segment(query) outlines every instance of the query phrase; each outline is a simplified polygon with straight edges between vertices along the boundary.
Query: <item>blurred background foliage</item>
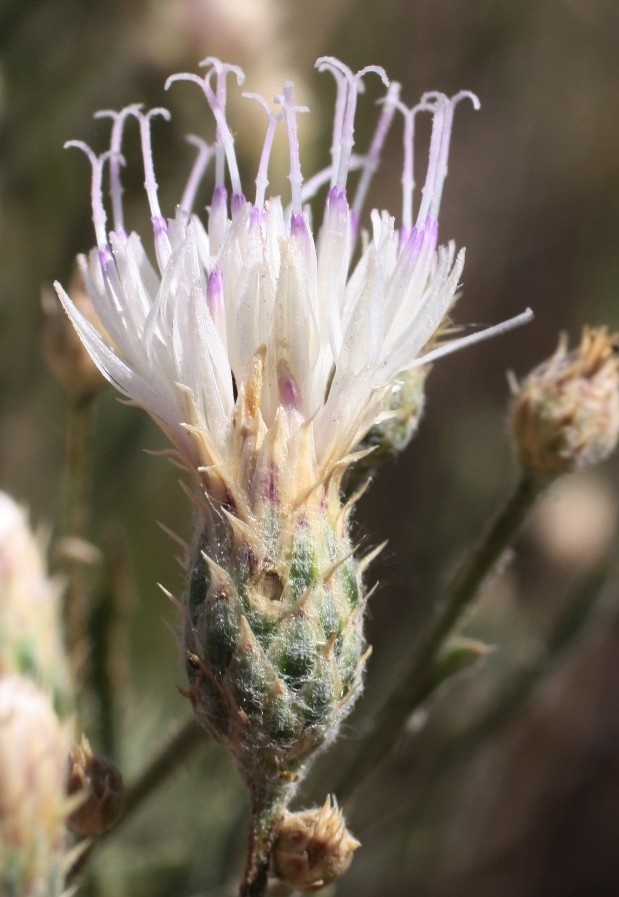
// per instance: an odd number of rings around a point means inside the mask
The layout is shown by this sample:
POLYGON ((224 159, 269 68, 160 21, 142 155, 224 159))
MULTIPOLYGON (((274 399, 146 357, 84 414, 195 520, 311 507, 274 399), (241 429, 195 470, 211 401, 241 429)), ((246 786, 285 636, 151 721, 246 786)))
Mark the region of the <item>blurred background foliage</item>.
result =
MULTIPOLYGON (((467 247, 463 297, 454 316, 459 322, 495 323, 532 305, 537 319, 529 327, 440 362, 429 377, 427 410, 419 434, 405 456, 383 469, 356 514, 357 533, 366 544, 390 543, 373 570, 381 585, 373 600, 367 634, 374 647, 365 696, 337 747, 304 791, 323 799, 332 763, 345 764, 347 745, 386 689, 449 572, 516 477, 506 426, 507 368, 523 374, 553 351, 559 329, 576 338, 584 322, 619 328, 617 228, 619 220, 619 8, 613 0, 380 0, 1 0, 0 13, 0 487, 31 507, 34 520, 57 526, 61 515, 66 421, 66 399, 43 363, 41 292, 56 277, 68 284, 75 254, 92 246, 87 162, 61 145, 73 137, 104 146, 92 111, 138 101, 172 108, 174 125, 155 124, 154 147, 163 205, 171 214, 193 156, 182 136, 209 121, 202 100, 191 86, 163 94, 164 79, 174 71, 194 71, 204 55, 217 55, 246 69, 248 89, 273 95, 289 77, 312 112, 302 118, 305 172, 328 158, 333 84, 312 72, 317 55, 336 54, 353 68, 380 63, 403 85, 403 99, 412 104, 424 90, 474 90, 483 102, 480 114, 459 109, 441 219, 442 236, 467 247)), ((569 897, 616 894, 619 883, 619 621, 611 600, 518 712, 467 748, 461 734, 500 685, 530 670, 540 639, 575 588, 615 548, 618 458, 594 473, 564 480, 542 502, 516 545, 515 559, 492 582, 466 631, 499 645, 482 669, 438 695, 426 726, 418 716, 392 755, 359 790, 347 809, 351 828, 364 844, 337 894, 433 897, 569 897)), ((163 448, 163 438, 144 414, 122 406, 109 388, 96 401, 91 538, 105 558, 87 572, 92 596, 113 588, 120 608, 106 625, 115 651, 113 711, 98 736, 130 780, 188 710, 175 685, 183 682, 173 630, 175 613, 155 583, 179 593, 183 585, 174 546, 156 524, 157 519, 188 538, 191 517, 174 468, 142 450, 163 448)), ((195 753, 160 792, 98 850, 83 892, 95 897, 223 896, 239 873, 245 838, 245 796, 222 749, 213 744, 195 753)), ((400 129, 395 125, 373 192, 372 204, 399 212, 400 129)), ((234 117, 245 182, 250 183, 261 146, 262 119, 241 100, 234 117)), ((140 166, 129 165, 124 185, 133 223, 144 221, 140 166)), ((374 105, 360 103, 358 134, 362 146, 374 122, 374 105)))

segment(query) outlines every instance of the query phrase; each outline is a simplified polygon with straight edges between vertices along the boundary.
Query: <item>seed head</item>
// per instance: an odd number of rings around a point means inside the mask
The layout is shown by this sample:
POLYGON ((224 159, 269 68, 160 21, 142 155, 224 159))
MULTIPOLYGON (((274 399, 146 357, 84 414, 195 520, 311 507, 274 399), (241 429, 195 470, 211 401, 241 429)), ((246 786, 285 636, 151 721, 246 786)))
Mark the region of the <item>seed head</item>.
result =
POLYGON ((72 747, 69 757, 69 769, 67 783, 67 795, 76 797, 79 803, 67 818, 67 826, 73 833, 83 837, 97 836, 111 827, 123 813, 125 802, 125 792, 121 773, 110 759, 92 751, 88 740, 83 734, 80 742, 72 747))
POLYGON ((346 827, 345 820, 335 801, 328 797, 322 807, 293 813, 285 811, 278 825, 272 856, 272 873, 284 883, 302 892, 316 891, 341 877, 351 865, 354 853, 361 843, 352 836, 346 827))
POLYGON ((511 424, 520 463, 525 470, 538 477, 551 479, 561 474, 591 466, 604 460, 615 448, 619 435, 619 378, 617 362, 618 335, 608 333, 607 329, 584 327, 580 346, 569 352, 566 337, 562 337, 553 356, 530 373, 522 384, 513 384, 514 396, 511 413, 511 424))

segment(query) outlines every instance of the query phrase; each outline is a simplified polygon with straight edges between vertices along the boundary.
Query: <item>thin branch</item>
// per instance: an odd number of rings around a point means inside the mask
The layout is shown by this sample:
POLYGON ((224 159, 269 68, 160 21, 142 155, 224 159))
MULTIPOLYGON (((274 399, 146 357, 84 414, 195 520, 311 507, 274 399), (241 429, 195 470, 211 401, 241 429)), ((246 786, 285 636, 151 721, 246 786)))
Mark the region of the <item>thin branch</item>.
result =
POLYGON ((353 756, 344 766, 333 787, 340 799, 345 799, 376 765, 398 738, 406 722, 427 696, 427 684, 438 651, 476 598, 482 585, 514 538, 541 490, 540 484, 523 474, 517 486, 501 512, 488 526, 477 545, 459 569, 447 591, 445 600, 439 606, 418 643, 410 664, 400 672, 393 690, 377 713, 370 729, 356 744, 353 756))

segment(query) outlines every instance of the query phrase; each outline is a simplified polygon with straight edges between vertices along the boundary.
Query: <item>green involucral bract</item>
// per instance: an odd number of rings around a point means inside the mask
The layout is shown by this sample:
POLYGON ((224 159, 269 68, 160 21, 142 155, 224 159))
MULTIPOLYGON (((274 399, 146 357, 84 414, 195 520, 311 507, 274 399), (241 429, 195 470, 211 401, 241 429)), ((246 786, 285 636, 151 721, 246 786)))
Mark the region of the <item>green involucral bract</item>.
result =
POLYGON ((245 446, 251 439, 252 453, 238 452, 241 461, 235 470, 209 469, 208 495, 223 497, 221 510, 213 500, 200 519, 189 569, 183 632, 190 698, 199 721, 234 754, 248 782, 294 781, 310 757, 331 739, 359 693, 367 650, 363 634, 364 591, 348 532, 348 509, 341 505, 341 464, 321 477, 312 458, 310 439, 288 440, 283 413, 267 432, 251 390, 260 388, 261 364, 256 365, 255 383, 239 395, 235 420, 243 422, 245 446))

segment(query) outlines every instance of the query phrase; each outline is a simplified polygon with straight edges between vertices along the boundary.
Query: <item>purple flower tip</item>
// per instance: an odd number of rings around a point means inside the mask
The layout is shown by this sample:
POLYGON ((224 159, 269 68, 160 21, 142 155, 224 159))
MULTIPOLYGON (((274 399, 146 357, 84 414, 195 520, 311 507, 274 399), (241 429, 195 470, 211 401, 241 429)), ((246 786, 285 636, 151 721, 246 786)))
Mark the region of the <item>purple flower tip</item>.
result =
POLYGON ((416 258, 420 252, 427 234, 425 229, 420 229, 416 227, 413 227, 405 238, 401 249, 413 258, 416 258))
POLYGON ((218 186, 214 188, 211 206, 211 210, 222 208, 220 207, 227 208, 227 189, 223 186, 218 186))
POLYGON ((223 287, 223 273, 219 268, 215 268, 208 276, 207 288, 209 295, 222 291, 223 287))
POLYGON ((301 212, 296 212, 291 215, 290 229, 291 235, 299 237, 305 237, 308 231, 307 224, 304 214, 301 212))
POLYGON ((262 207, 253 206, 251 210, 250 217, 250 226, 253 227, 265 226, 267 222, 267 215, 266 210, 262 207))
POLYGON ((327 202, 329 206, 333 205, 337 207, 343 207, 348 211, 348 203, 345 188, 340 188, 336 186, 333 186, 328 193, 327 202))
POLYGON ((99 249, 99 258, 102 271, 105 276, 114 265, 113 255, 110 247, 107 243, 103 249, 99 249))
POLYGON ((246 204, 246 200, 245 196, 241 193, 236 193, 232 195, 231 208, 232 216, 236 216, 240 214, 244 208, 246 204))
POLYGON ((279 386, 280 401, 285 409, 299 411, 301 403, 299 390, 296 382, 292 376, 287 375, 279 378, 278 386, 279 386))
POLYGON ((154 237, 160 236, 163 234, 167 234, 167 224, 165 218, 159 215, 154 215, 156 216, 152 216, 151 221, 153 227, 154 237))

